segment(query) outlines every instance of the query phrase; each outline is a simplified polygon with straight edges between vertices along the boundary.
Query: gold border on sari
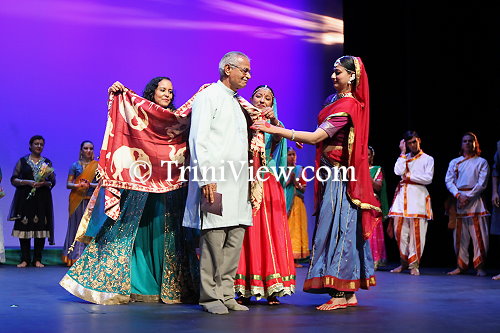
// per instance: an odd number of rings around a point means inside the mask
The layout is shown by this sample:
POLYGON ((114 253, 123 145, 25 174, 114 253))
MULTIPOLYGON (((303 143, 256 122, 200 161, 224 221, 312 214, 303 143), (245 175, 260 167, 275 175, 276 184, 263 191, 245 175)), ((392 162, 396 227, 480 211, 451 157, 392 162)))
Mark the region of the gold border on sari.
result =
POLYGON ((354 62, 355 66, 356 84, 356 89, 359 86, 360 82, 361 71, 359 61, 357 57, 353 57, 354 62))
POLYGON ((86 288, 79 284, 72 278, 66 274, 59 283, 62 287, 75 296, 92 303, 104 305, 110 305, 125 304, 129 303, 130 299, 130 295, 124 295, 116 293, 111 293, 101 292, 93 290, 86 288))
POLYGON ((130 296, 130 302, 135 302, 152 303, 156 303, 160 302, 160 295, 144 295, 132 293, 130 296))

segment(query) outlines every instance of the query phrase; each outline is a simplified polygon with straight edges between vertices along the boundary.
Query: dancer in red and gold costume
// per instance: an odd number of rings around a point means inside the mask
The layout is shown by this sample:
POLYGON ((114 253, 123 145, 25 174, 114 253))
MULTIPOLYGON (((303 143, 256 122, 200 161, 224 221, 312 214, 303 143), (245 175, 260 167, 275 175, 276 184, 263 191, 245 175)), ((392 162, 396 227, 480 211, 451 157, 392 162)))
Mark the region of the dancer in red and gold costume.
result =
MULTIPOLYGON (((289 295, 295 292, 295 270, 289 229, 287 221, 286 205, 283 186, 272 171, 287 168, 287 156, 286 139, 266 134, 265 138, 266 150, 266 166, 271 170, 260 175, 263 180, 263 198, 259 209, 253 212, 253 225, 247 228, 241 252, 240 259, 235 281, 235 290, 240 297, 238 301, 242 303, 248 303, 250 297, 254 296, 258 299, 265 297, 270 305, 279 305, 278 297, 289 295)), ((252 95, 251 101, 273 125, 281 126, 277 116, 277 106, 273 90, 268 85, 256 87, 252 95)))

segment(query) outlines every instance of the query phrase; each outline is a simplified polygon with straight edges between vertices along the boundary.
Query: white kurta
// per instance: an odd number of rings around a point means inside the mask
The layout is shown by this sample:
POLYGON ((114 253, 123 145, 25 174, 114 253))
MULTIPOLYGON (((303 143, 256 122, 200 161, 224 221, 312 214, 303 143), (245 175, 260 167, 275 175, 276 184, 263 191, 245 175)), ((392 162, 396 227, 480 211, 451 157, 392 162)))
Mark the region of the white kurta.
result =
POLYGON ((480 216, 487 216, 489 214, 480 195, 486 188, 488 180, 489 168, 488 163, 485 159, 478 156, 467 159, 462 156, 452 160, 449 165, 445 179, 446 185, 451 194, 456 198, 459 193, 471 197, 469 204, 461 208, 457 208, 457 217, 480 216))
POLYGON ((195 98, 192 108, 189 142, 191 158, 190 163, 191 169, 186 207, 182 226, 201 229, 207 229, 220 228, 241 225, 252 225, 251 208, 249 197, 248 140, 247 123, 241 107, 235 97, 236 93, 219 81, 200 92, 195 98), (201 187, 210 183, 217 183, 217 192, 222 193, 222 216, 204 212, 200 213, 201 187), (211 167, 216 172, 208 172, 204 181, 202 170, 210 170, 211 167))
POLYGON ((397 160, 394 169, 395 174, 401 176, 406 175, 407 182, 403 181, 398 185, 398 190, 388 216, 410 218, 415 218, 432 219, 432 212, 429 193, 425 186, 432 182, 434 170, 434 159, 430 156, 422 152, 413 157, 409 153, 405 155, 401 155, 397 160))

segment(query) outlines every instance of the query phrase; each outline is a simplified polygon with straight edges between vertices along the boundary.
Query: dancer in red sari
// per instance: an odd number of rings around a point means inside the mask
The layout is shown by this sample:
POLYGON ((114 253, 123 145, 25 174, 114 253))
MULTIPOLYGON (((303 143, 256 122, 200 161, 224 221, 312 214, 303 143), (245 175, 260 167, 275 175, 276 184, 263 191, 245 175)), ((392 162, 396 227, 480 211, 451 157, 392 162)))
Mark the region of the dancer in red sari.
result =
POLYGON ((317 145, 316 161, 317 173, 323 172, 327 175, 319 174, 315 186, 317 218, 311 262, 304 286, 304 291, 312 293, 328 293, 332 297, 329 301, 317 307, 318 310, 331 310, 347 308, 358 304, 354 292, 360 288, 367 289, 375 284, 373 261, 368 240, 381 217, 379 205, 374 195, 368 162, 369 97, 367 76, 360 58, 345 55, 335 62, 332 78, 337 93, 328 100, 328 104, 318 115, 318 128, 313 132, 296 131, 269 125, 261 121, 256 121, 252 128, 300 142, 317 145), (349 168, 349 172, 341 178, 337 178, 340 167, 349 168))
MULTIPOLYGON (((248 304, 250 297, 254 296, 258 299, 265 297, 270 305, 280 304, 277 297, 294 294, 295 288, 295 268, 287 217, 286 205, 283 187, 272 172, 267 172, 261 175, 262 179, 267 179, 263 183, 263 199, 260 208, 253 211, 253 226, 247 228, 244 240, 235 281, 236 292, 240 297, 238 302, 248 304)), ((266 150, 266 166, 272 170, 278 170, 287 166, 287 155, 286 140, 279 137, 265 134, 266 150)), ((276 102, 273 90, 266 85, 257 87, 252 94, 251 101, 273 125, 281 126, 277 118, 276 102)))

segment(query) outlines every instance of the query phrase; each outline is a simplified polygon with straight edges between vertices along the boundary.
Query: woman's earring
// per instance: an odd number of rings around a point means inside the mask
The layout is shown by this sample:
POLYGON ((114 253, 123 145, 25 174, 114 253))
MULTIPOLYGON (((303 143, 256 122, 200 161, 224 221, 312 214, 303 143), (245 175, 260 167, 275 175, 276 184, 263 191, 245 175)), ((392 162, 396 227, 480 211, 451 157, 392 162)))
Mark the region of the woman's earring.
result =
POLYGON ((355 79, 355 75, 351 75, 350 79, 349 80, 349 84, 353 84, 352 83, 355 79))

